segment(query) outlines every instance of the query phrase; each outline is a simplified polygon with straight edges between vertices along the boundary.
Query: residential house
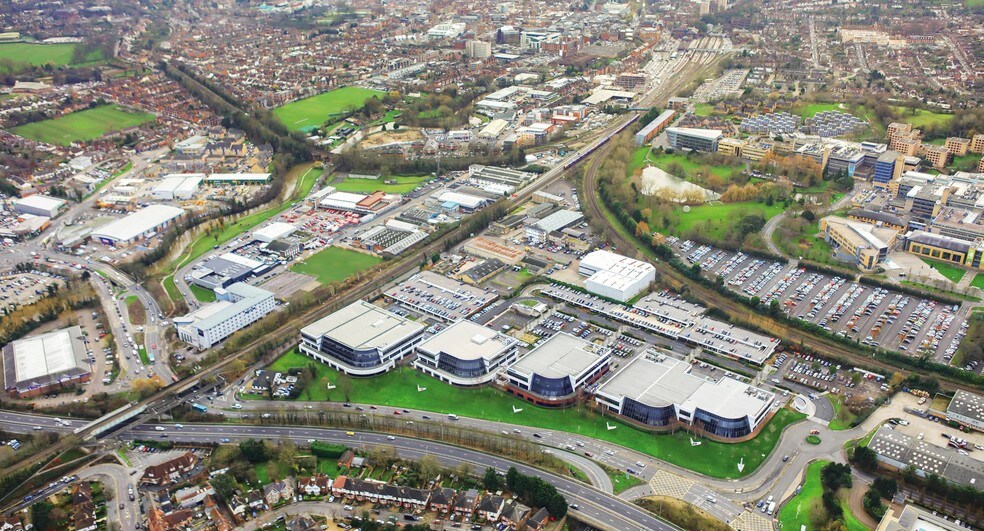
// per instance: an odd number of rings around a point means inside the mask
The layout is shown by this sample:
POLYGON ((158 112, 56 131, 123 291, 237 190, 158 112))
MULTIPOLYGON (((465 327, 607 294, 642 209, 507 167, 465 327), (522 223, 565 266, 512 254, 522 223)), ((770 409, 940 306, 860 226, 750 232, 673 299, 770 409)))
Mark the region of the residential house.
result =
POLYGON ((262 509, 265 504, 265 500, 262 493, 254 490, 246 493, 247 506, 251 509, 262 509))
POLYGON ((479 494, 477 490, 473 489, 470 489, 463 494, 459 494, 455 501, 453 508, 455 513, 466 517, 469 517, 473 515, 476 509, 479 499, 479 494))
POLYGON ((319 496, 328 494, 331 486, 331 479, 323 473, 315 476, 299 478, 297 484, 297 491, 303 495, 312 496, 319 496))
POLYGON ((265 486, 263 492, 264 498, 269 506, 273 506, 281 502, 290 502, 294 495, 294 488, 292 478, 286 478, 283 480, 271 483, 265 486))
POLYGON ((182 508, 188 508, 193 507, 204 501, 206 497, 215 493, 214 489, 208 483, 203 486, 194 486, 181 489, 175 492, 175 502, 182 508))
POLYGON ((287 520, 286 527, 287 531, 311 531, 320 530, 320 527, 309 517, 305 515, 298 515, 287 520))
POLYGON ((504 497, 492 495, 482 498, 477 506, 477 510, 480 518, 483 518, 491 522, 497 521, 502 513, 505 503, 504 497))
POLYGON ((166 514, 160 508, 154 507, 150 509, 148 516, 147 525, 148 531, 177 531, 182 529, 190 523, 193 517, 192 510, 184 509, 166 514))
POLYGON ((540 531, 544 529, 547 523, 549 523, 549 514, 546 508, 541 508, 526 520, 526 528, 532 531, 540 531))
POLYGON ((443 487, 439 487, 432 491, 430 501, 430 510, 443 514, 447 514, 451 509, 455 500, 456 492, 454 489, 443 487))
POLYGON ((347 449, 343 453, 338 460, 337 464, 339 468, 347 468, 351 467, 352 461, 355 457, 354 451, 347 449))
POLYGON ((160 486, 176 482, 184 476, 192 471, 198 464, 198 457, 193 453, 189 451, 178 457, 160 464, 147 467, 144 474, 141 479, 141 484, 155 485, 160 486))
POLYGON ((334 481, 331 488, 334 495, 358 500, 397 506, 407 510, 426 509, 430 500, 431 491, 391 485, 344 476, 339 476, 334 481))
POLYGON ((19 518, 15 515, 11 515, 10 517, 4 518, 0 518, 0 531, 23 531, 23 525, 19 518))
POLYGON ((245 499, 238 494, 234 494, 228 502, 228 507, 231 513, 235 516, 243 516, 245 513, 248 506, 245 499))
POLYGON ((97 528, 96 521, 96 513, 94 504, 92 500, 92 494, 90 485, 86 482, 75 484, 71 490, 72 504, 72 520, 76 531, 93 531, 97 528))
POLYGON ((218 531, 231 531, 235 527, 233 523, 220 509, 218 502, 212 494, 207 494, 204 499, 203 502, 208 520, 211 521, 218 531))
POLYGON ((515 498, 506 503, 500 516, 501 521, 510 526, 515 526, 517 527, 529 517, 532 511, 529 507, 519 502, 515 498))

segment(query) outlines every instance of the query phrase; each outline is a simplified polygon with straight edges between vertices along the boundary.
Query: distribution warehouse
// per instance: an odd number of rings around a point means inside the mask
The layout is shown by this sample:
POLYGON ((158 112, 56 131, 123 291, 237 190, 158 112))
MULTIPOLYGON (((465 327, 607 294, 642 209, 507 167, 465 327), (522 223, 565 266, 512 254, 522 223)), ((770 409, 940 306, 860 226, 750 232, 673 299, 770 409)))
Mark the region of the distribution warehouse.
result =
POLYGON ((215 288, 216 301, 201 308, 185 316, 173 318, 180 339, 200 349, 207 349, 245 327, 262 318, 274 310, 275 302, 273 294, 265 290, 240 282, 224 288, 215 288))
POLYGON ((370 376, 391 370, 399 360, 410 354, 421 340, 424 329, 422 325, 364 301, 357 301, 301 329, 302 340, 298 349, 305 355, 322 362, 346 374, 357 376, 370 376))
POLYGON ((89 381, 90 369, 86 359, 86 348, 82 331, 78 325, 67 328, 14 341, 4 346, 2 355, 5 390, 11 398, 20 398, 40 395, 54 388, 89 381))
POLYGON ((42 195, 31 195, 26 197, 17 199, 13 201, 14 210, 19 213, 47 217, 52 218, 56 217, 66 202, 64 200, 42 195))
POLYGON ((594 293, 612 299, 625 302, 631 299, 655 281, 655 269, 652 264, 606 251, 600 250, 585 255, 581 260, 578 271, 580 274, 588 277, 585 281, 585 288, 594 293))
POLYGON ((753 433, 768 417, 776 395, 727 377, 711 380, 692 374, 692 364, 649 351, 645 356, 640 356, 621 369, 616 375, 600 386, 596 393, 596 401, 602 406, 633 421, 652 427, 671 427, 681 424, 697 428, 710 435, 723 438, 739 438, 753 433))
POLYGON ((129 245, 150 234, 165 228, 186 212, 182 208, 164 205, 150 205, 144 208, 131 213, 94 230, 91 234, 91 238, 106 245, 119 246, 129 245))
POLYGON ((463 386, 474 386, 491 382, 500 371, 515 361, 518 354, 518 340, 481 325, 468 320, 462 320, 451 325, 418 345, 415 366, 423 372, 448 383, 463 386))

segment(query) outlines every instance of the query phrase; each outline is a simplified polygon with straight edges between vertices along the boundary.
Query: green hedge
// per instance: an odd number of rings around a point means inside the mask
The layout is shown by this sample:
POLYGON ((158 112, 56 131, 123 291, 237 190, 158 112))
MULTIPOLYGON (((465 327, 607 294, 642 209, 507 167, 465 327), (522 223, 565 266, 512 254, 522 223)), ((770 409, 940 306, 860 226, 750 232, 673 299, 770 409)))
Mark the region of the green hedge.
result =
POLYGON ((344 445, 326 443, 320 441, 316 441, 310 444, 312 454, 318 457, 336 459, 342 456, 348 447, 344 445))

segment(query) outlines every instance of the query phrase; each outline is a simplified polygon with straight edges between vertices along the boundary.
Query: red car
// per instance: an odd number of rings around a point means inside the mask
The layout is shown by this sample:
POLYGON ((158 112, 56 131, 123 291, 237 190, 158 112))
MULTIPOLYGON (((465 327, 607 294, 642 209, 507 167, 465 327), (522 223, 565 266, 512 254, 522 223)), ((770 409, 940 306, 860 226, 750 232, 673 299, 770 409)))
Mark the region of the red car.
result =
POLYGON ((395 415, 401 415, 401 412, 397 410, 394 410, 393 413, 395 415))
POLYGON ((820 433, 820 431, 816 429, 813 430, 812 429, 810 433, 814 435, 819 435, 820 433))

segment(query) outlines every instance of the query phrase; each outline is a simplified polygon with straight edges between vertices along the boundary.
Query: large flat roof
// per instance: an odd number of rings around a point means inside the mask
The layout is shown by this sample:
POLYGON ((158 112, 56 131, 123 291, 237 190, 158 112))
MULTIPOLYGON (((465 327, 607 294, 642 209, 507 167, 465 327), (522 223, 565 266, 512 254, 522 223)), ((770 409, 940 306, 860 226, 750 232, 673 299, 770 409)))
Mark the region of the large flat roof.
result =
POLYGON ((927 474, 931 473, 936 474, 950 481, 964 485, 972 485, 979 488, 981 479, 984 479, 984 463, 973 458, 959 454, 955 449, 936 445, 924 440, 920 440, 884 425, 875 434, 867 446, 881 456, 902 463, 903 467, 911 465, 927 474))
POLYGON ((596 346, 588 342, 565 333, 558 333, 545 341, 511 367, 521 373, 529 374, 534 373, 547 378, 558 378, 566 376, 576 376, 588 369, 600 359, 596 346))
POLYGON ((301 329, 302 334, 317 338, 324 336, 336 342, 353 349, 383 349, 423 330, 422 325, 361 300, 353 303, 301 329))
POLYGON ((131 213, 119 219, 113 221, 91 232, 93 238, 104 238, 119 241, 129 241, 145 233, 155 230, 161 226, 184 214, 184 210, 180 208, 166 205, 151 205, 131 213))
POLYGON ((493 360, 501 353, 519 342, 515 338, 499 333, 492 329, 468 320, 463 320, 455 323, 421 343, 418 348, 422 350, 436 354, 444 352, 460 360, 471 360, 478 359, 493 360))
POLYGON ((64 205, 67 202, 61 199, 36 194, 14 200, 14 205, 20 205, 47 210, 57 209, 64 205))
POLYGON ((85 360, 86 350, 81 329, 79 325, 47 333, 20 339, 9 344, 4 350, 3 361, 6 388, 15 387, 24 388, 34 384, 41 384, 57 380, 63 376, 70 376, 89 372, 89 367, 85 360))
MULTIPOLYGON (((174 320, 176 325, 186 326, 191 325, 203 330, 208 330, 224 322, 269 297, 273 297, 273 293, 263 289, 241 282, 236 282, 223 290, 239 298, 235 302, 228 300, 219 300, 202 307, 187 315, 174 320)), ((223 288, 217 288, 217 294, 223 288)))
POLYGON ((962 390, 957 390, 949 404, 946 411, 949 414, 956 414, 973 419, 979 422, 984 422, 984 396, 966 391, 962 390))

